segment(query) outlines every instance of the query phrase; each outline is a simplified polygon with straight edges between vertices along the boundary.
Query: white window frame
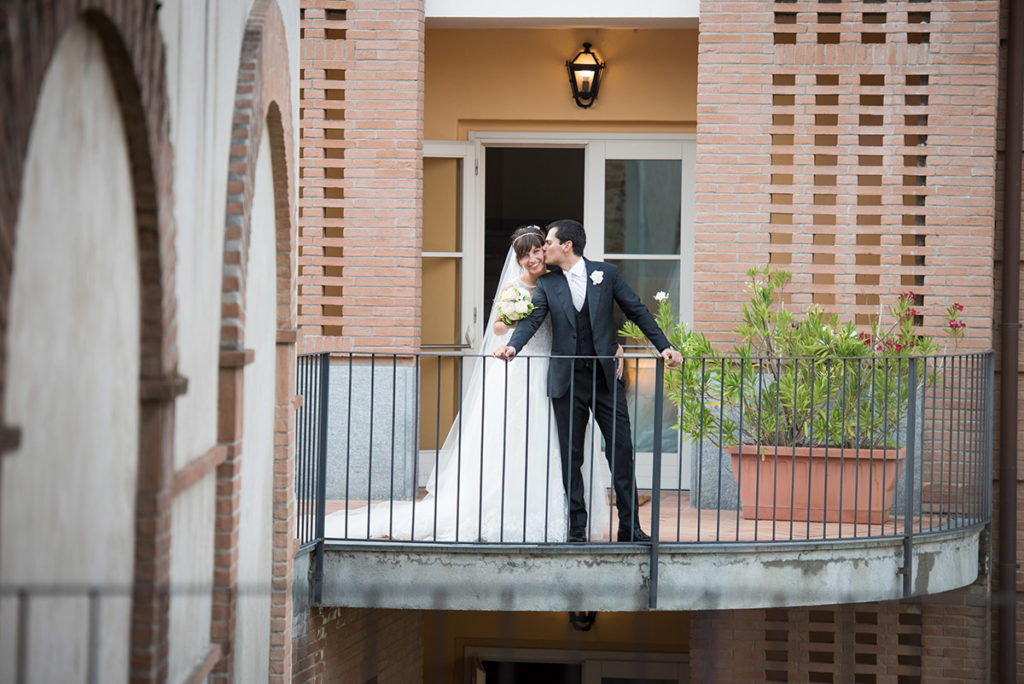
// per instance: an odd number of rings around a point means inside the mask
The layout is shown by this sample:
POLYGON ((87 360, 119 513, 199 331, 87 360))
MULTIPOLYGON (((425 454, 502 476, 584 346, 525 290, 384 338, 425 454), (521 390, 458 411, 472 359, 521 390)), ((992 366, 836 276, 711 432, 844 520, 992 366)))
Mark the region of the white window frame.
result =
POLYGON ((482 302, 466 295, 478 288, 483 279, 482 259, 476 256, 482 253, 482 231, 473 229, 475 224, 477 198, 474 177, 476 170, 476 149, 472 143, 464 141, 423 141, 423 158, 461 159, 461 223, 459 227, 461 250, 453 252, 422 252, 422 257, 445 257, 461 259, 461 282, 462 294, 460 308, 460 346, 467 350, 474 350, 482 339, 479 334, 483 327, 478 323, 486 313, 481 311, 482 302))

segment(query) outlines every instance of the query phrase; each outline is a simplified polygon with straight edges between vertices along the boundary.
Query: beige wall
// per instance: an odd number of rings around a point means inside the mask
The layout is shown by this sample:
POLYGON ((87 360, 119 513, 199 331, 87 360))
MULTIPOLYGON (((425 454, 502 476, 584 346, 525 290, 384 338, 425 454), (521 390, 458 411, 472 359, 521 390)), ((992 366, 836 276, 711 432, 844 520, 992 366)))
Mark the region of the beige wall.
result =
MULTIPOLYGON (((128 635, 134 559, 136 482, 138 469, 140 321, 139 263, 127 144, 114 88, 99 40, 81 22, 68 30, 59 45, 43 83, 26 159, 14 254, 7 345, 7 384, 4 400, 5 423, 21 429, 21 444, 2 458, 0 585, 91 585, 105 589, 100 606, 98 666, 105 682, 128 680, 129 640, 104 635, 128 635)), ((85 682, 89 618, 85 597, 41 598, 36 594, 29 607, 28 663, 31 682, 85 682)), ((0 627, 0 681, 12 681, 17 629, 12 599, 4 599, 0 627)))
POLYGON ((427 29, 425 44, 425 139, 465 139, 468 130, 691 131, 695 130, 697 82, 697 31, 689 29, 658 30, 638 29, 521 29, 517 30, 427 29), (584 41, 590 42, 607 65, 596 103, 589 109, 579 108, 572 99, 565 62, 576 54, 584 41))

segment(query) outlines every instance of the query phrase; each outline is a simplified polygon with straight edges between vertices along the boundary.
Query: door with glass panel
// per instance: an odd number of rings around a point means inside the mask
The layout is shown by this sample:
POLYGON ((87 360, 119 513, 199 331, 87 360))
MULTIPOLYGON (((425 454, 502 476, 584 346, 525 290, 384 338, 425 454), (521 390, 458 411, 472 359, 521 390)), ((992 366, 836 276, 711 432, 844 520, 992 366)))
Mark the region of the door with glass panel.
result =
MULTIPOLYGON (((588 146, 587 191, 588 256, 615 264, 624 278, 653 313, 659 304, 654 295, 665 292, 675 315, 692 324, 692 299, 693 143, 687 140, 643 141, 609 141, 595 141, 588 146)), ((656 362, 651 358, 627 363, 625 378, 636 452, 638 487, 651 487, 654 428, 653 418, 656 362)), ((664 419, 662 425, 662 488, 689 490, 690 474, 690 447, 672 427, 678 419, 675 408, 665 396, 664 419)), ((623 339, 623 344, 629 352, 641 352, 646 348, 623 339)), ((616 307, 616 326, 620 328, 626 319, 616 307)))
POLYGON ((427 454, 440 447, 458 409, 458 386, 460 375, 458 353, 473 349, 478 341, 475 301, 465 293, 476 291, 473 285, 479 276, 472 262, 474 236, 466 228, 466 217, 473 217, 473 195, 471 179, 473 172, 473 146, 457 142, 444 143, 427 142, 424 146, 423 173, 423 212, 421 318, 420 449, 427 454))

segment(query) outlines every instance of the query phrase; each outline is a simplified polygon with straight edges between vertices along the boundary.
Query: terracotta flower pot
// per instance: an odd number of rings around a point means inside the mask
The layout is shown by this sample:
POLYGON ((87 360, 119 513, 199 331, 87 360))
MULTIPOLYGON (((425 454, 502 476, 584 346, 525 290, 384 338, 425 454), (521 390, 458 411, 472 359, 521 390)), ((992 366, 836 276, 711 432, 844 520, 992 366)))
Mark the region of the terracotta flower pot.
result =
POLYGON ((755 445, 725 448, 731 457, 733 473, 738 485, 743 517, 747 519, 758 519, 858 523, 882 523, 888 518, 906 449, 817 447, 790 447, 760 446, 761 458, 755 445))

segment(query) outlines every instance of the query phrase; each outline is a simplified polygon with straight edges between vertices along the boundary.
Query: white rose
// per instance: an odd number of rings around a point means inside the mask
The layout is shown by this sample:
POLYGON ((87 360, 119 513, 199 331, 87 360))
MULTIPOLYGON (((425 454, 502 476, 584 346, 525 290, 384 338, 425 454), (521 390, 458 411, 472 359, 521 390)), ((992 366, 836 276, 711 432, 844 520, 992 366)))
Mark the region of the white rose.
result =
POLYGON ((515 309, 516 313, 521 314, 526 314, 528 310, 528 304, 525 300, 521 300, 515 303, 515 309))
POLYGON ((504 301, 512 301, 516 300, 519 296, 518 288, 514 287, 510 287, 505 290, 502 294, 501 299, 504 301))
POLYGON ((666 299, 668 299, 669 295, 666 291, 659 291, 654 295, 654 299, 660 302, 666 299))
POLYGON ((516 308, 514 303, 506 301, 501 303, 499 308, 501 313, 506 316, 510 316, 514 313, 516 308))

